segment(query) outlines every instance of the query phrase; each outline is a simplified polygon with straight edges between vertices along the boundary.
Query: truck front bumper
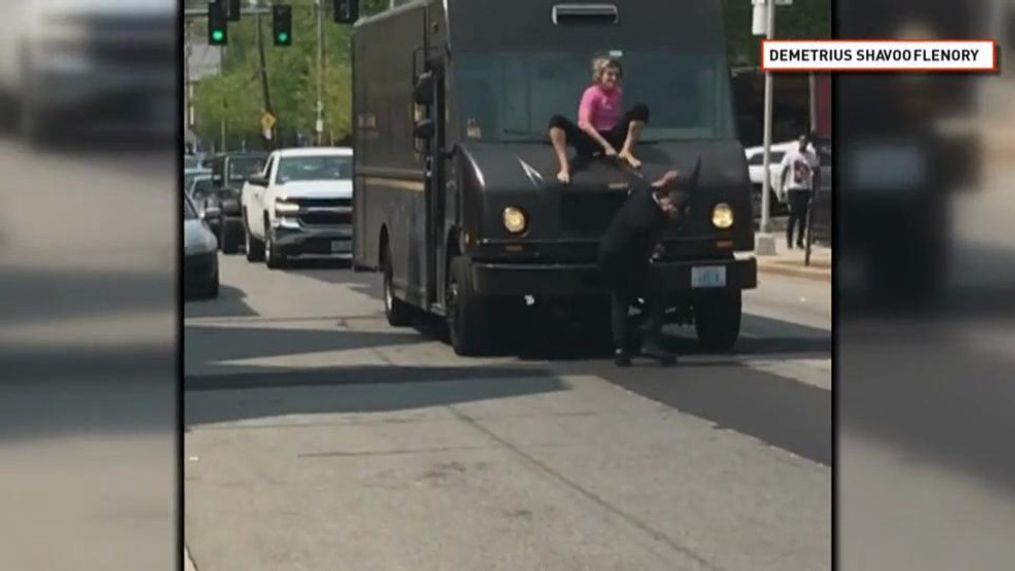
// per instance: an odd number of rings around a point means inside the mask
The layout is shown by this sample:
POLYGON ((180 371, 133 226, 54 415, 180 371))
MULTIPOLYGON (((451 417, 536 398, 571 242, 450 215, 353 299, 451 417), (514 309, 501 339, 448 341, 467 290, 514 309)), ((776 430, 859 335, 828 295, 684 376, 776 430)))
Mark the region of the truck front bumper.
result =
POLYGON ((281 224, 277 219, 272 230, 275 243, 284 255, 291 256, 299 255, 332 256, 342 258, 352 258, 352 229, 351 225, 319 227, 307 226, 296 224, 291 225, 281 224))
MULTIPOLYGON (((602 294, 606 292, 598 267, 594 264, 506 263, 504 262, 473 262, 472 269, 473 285, 477 292, 490 295, 542 295, 561 296, 602 294)), ((661 281, 667 293, 693 293, 723 290, 736 290, 751 289, 757 287, 757 263, 755 257, 745 259, 695 260, 667 261, 653 263, 653 274, 661 281), (693 268, 714 268, 721 267, 725 277, 725 285, 708 287, 692 284, 693 268)))

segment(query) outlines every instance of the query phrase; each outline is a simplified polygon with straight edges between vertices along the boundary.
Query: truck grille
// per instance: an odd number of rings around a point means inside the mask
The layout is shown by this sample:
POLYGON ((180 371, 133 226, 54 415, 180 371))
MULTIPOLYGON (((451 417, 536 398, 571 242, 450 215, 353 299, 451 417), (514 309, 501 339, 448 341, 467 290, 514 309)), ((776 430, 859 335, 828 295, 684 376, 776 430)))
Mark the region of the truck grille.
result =
POLYGON ((569 234, 586 236, 590 235, 601 236, 607 229, 615 214, 625 202, 627 195, 623 190, 616 192, 603 192, 566 194, 561 197, 559 216, 559 222, 561 230, 569 234))
POLYGON ((296 199, 290 200, 299 204, 300 208, 299 218, 302 223, 309 226, 319 226, 348 225, 352 223, 352 199, 311 199, 296 199))

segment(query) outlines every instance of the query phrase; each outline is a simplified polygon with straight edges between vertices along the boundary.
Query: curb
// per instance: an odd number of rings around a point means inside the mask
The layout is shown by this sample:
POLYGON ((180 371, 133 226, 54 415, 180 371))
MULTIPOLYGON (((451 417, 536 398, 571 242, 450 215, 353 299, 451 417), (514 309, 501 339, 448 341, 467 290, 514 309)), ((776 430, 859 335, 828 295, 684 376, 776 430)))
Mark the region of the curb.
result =
POLYGON ((812 280, 813 281, 831 282, 831 272, 830 268, 824 269, 801 267, 800 268, 782 265, 777 263, 758 263, 758 270, 759 274, 765 274, 780 275, 812 280))

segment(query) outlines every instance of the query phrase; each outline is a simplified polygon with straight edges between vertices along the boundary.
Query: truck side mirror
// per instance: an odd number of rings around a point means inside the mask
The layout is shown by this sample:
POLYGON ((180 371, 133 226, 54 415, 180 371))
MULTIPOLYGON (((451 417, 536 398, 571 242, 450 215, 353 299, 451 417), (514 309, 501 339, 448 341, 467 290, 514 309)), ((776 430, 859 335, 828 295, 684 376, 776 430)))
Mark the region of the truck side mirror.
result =
POLYGON ((249 184, 256 186, 264 187, 268 187, 268 181, 267 177, 257 174, 255 174, 248 177, 249 184))
POLYGON ((333 17, 335 22, 345 24, 350 24, 354 23, 358 20, 359 8, 359 4, 358 0, 333 0, 333 6, 334 10, 333 17))
POLYGON ((413 90, 413 97, 415 104, 422 105, 428 106, 433 104, 434 74, 430 70, 420 75, 417 80, 413 90))
POLYGON ((435 126, 433 120, 426 118, 428 119, 423 119, 417 122, 414 127, 414 137, 417 139, 429 140, 433 138, 435 134, 435 126))

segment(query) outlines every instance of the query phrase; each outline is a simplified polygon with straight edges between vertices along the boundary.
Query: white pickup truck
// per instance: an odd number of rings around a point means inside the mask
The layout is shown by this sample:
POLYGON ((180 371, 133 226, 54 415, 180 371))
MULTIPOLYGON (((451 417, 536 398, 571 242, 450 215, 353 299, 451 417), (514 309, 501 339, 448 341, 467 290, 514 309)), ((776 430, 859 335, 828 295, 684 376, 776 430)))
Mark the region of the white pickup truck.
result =
POLYGON ((5 129, 18 131, 32 142, 65 141, 79 134, 88 133, 142 135, 158 135, 168 142, 176 131, 178 106, 175 95, 175 87, 179 77, 176 65, 178 50, 177 3, 171 0, 18 0, 4 4, 4 33, 0 35, 0 121, 5 129))
POLYGON ((283 267, 291 256, 318 255, 350 259, 352 252, 352 182, 353 152, 351 148, 319 147, 278 150, 270 154, 262 171, 250 177, 242 186, 241 201, 247 259, 252 262, 263 260, 269 268, 283 267))

